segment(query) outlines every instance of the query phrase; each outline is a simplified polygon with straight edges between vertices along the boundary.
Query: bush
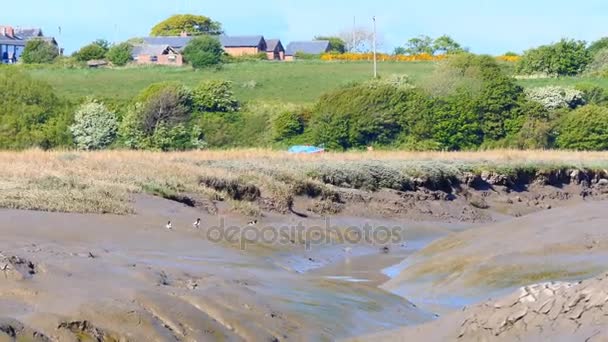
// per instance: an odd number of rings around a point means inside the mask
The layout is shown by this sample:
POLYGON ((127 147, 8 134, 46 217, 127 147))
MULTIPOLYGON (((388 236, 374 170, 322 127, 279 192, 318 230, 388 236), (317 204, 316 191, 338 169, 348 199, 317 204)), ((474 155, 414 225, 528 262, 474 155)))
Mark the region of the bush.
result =
POLYGON ((74 54, 74 56, 78 61, 85 62, 93 60, 98 60, 105 59, 107 51, 105 48, 97 43, 91 43, 91 44, 84 46, 79 51, 74 54))
POLYGON ((121 141, 126 147, 135 148, 147 148, 155 146, 153 136, 157 130, 170 130, 178 124, 185 124, 190 120, 192 112, 192 96, 190 91, 180 83, 170 82, 152 84, 144 90, 135 98, 135 102, 125 116, 121 125, 120 131, 121 141))
POLYGON ((116 115, 108 110, 103 104, 94 101, 90 101, 80 106, 74 117, 74 123, 70 128, 74 138, 77 147, 86 150, 97 150, 105 148, 113 143, 116 137, 118 126, 116 115))
POLYGON ((218 39, 210 36, 200 36, 191 40, 184 49, 183 52, 184 59, 196 69, 208 67, 220 64, 224 50, 218 39))
POLYGON ((588 105, 568 113, 560 119, 558 126, 558 135, 556 141, 556 145, 560 148, 582 150, 604 150, 608 149, 608 108, 594 105, 588 105))
POLYGON ((601 50, 594 54, 593 60, 590 63, 585 70, 586 74, 593 76, 603 76, 604 73, 608 72, 608 48, 601 50))
POLYGON ((589 53, 593 56, 594 56, 601 51, 608 48, 608 37, 604 37, 590 44, 588 48, 589 53))
POLYGON ((193 126, 190 128, 184 124, 180 123, 170 128, 166 123, 162 123, 157 126, 151 140, 150 148, 158 149, 164 151, 175 151, 197 149, 201 149, 206 147, 206 144, 203 139, 202 132, 197 126, 193 126))
POLYGON ((46 149, 61 146, 66 146, 71 143, 68 126, 70 125, 71 117, 68 113, 68 107, 56 97, 49 84, 32 79, 29 75, 13 68, 0 68, 0 113, 0 149, 18 149, 34 147, 40 147, 46 149))
POLYGON ((391 144, 402 130, 403 117, 407 116, 410 108, 408 99, 414 96, 414 90, 404 90, 391 85, 373 82, 348 87, 323 95, 313 110, 310 127, 314 143, 319 144, 325 144, 328 148, 337 149, 359 148, 373 144, 391 144))
POLYGON ((552 76, 571 76, 579 74, 584 71, 587 66, 591 61, 591 53, 587 50, 585 41, 579 41, 563 39, 561 41, 552 45, 547 45, 526 51, 517 65, 516 71, 521 74, 546 74, 552 76))
POLYGON ((112 46, 107 53, 107 57, 111 63, 117 66, 124 66, 132 60, 132 56, 133 46, 128 43, 123 43, 112 46))
POLYGON ((546 109, 551 110, 562 108, 569 108, 573 109, 577 107, 585 104, 585 101, 583 92, 575 89, 556 86, 547 86, 545 87, 526 89, 526 94, 529 99, 543 105, 546 109))
POLYGON ((221 80, 210 80, 201 82, 193 91, 193 96, 194 106, 198 111, 205 112, 233 112, 239 110, 239 104, 234 95, 232 88, 232 82, 221 80))
POLYGON ((59 52, 58 48, 54 45, 41 39, 32 39, 27 42, 23 52, 21 56, 21 60, 26 64, 44 64, 51 63, 59 56, 59 52))
POLYGON ((273 138, 275 141, 279 141, 291 138, 295 136, 303 133, 304 129, 304 118, 296 112, 292 111, 285 111, 280 114, 273 120, 272 124, 273 138))
POLYGON ((591 84, 587 83, 583 83, 575 86, 575 89, 582 92, 583 98, 586 104, 594 104, 603 106, 608 104, 608 92, 605 88, 591 84))

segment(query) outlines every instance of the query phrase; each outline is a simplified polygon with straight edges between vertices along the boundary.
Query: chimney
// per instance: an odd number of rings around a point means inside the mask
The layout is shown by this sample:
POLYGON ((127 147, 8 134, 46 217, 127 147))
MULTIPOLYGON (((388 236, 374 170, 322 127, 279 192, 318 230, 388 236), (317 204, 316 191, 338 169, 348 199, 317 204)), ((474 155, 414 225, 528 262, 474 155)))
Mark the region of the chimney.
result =
POLYGON ((180 33, 180 37, 187 37, 189 36, 188 33, 189 32, 183 31, 180 33))
POLYGON ((14 29, 10 26, 0 26, 0 33, 5 36, 10 38, 14 38, 14 29))

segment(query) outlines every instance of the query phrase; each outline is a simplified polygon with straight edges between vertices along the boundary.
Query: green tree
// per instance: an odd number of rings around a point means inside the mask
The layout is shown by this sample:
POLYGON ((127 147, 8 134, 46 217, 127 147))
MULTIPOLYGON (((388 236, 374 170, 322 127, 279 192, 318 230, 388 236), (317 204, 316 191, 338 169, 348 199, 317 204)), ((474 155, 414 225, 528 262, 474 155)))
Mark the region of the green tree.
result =
POLYGON ((582 150, 608 150, 608 108, 594 105, 588 105, 568 113, 560 119, 558 126, 558 133, 556 141, 556 145, 560 148, 582 150))
POLYGON ((313 39, 319 41, 329 41, 330 49, 331 52, 341 53, 345 53, 346 51, 346 44, 344 40, 342 38, 333 36, 317 36, 313 39))
POLYGON ((58 48, 54 45, 41 39, 32 39, 27 42, 23 52, 21 56, 22 61, 27 64, 42 64, 51 63, 59 56, 59 52, 58 48))
POLYGON ((104 39, 98 39, 91 43, 99 46, 103 48, 106 52, 110 49, 111 45, 112 44, 108 41, 104 39))
POLYGON ((104 47, 96 43, 92 43, 83 47, 73 55, 78 61, 85 62, 93 60, 100 60, 105 58, 107 51, 104 47))
POLYGON ((239 110, 239 104, 234 95, 231 82, 223 80, 208 80, 200 83, 193 91, 193 102, 195 109, 201 112, 233 112, 239 110))
POLYGON ((542 73, 554 76, 572 76, 582 73, 592 60, 591 53, 587 50, 585 41, 579 41, 563 39, 560 42, 550 45, 541 46, 537 48, 526 51, 516 66, 516 71, 521 74, 529 74, 542 73))
POLYGON ((224 52, 221 43, 215 38, 208 36, 200 36, 191 40, 183 50, 183 55, 186 61, 192 65, 196 69, 208 67, 220 64, 222 59, 222 56, 224 52))
POLYGON ((459 88, 456 93, 443 99, 438 106, 434 114, 435 124, 433 128, 433 139, 438 142, 443 149, 454 150, 469 149, 473 149, 479 146, 483 140, 483 134, 480 117, 477 108, 474 94, 470 90, 463 88, 459 88))
POLYGON ((394 55, 403 55, 407 54, 407 50, 403 47, 396 47, 393 52, 394 55))
POLYGON ((218 35, 223 33, 221 23, 214 21, 209 17, 197 15, 186 14, 184 15, 175 15, 159 23, 152 28, 150 35, 153 36, 178 36, 184 32, 191 36, 208 35, 218 35))
POLYGON ((585 72, 588 75, 593 76, 597 76, 604 77, 608 71, 608 47, 595 53, 593 58, 591 62, 587 66, 585 72))
POLYGON ((450 37, 446 35, 444 35, 435 39, 433 43, 433 49, 435 53, 452 54, 466 51, 461 47, 462 46, 450 37))
POLYGON ((133 46, 128 43, 120 43, 122 44, 113 45, 107 53, 107 57, 113 65, 120 66, 124 66, 132 60, 132 56, 133 46))
POLYGON ((588 50, 591 55, 594 56, 600 51, 608 48, 608 37, 603 37, 596 41, 595 41, 589 45, 588 50))
POLYGON ((66 146, 70 144, 69 134, 63 134, 69 131, 68 127, 71 120, 67 113, 67 106, 56 97, 50 85, 44 82, 32 79, 28 74, 12 68, 0 68, 0 112, 0 149, 18 149, 34 147, 40 147, 46 149, 61 146, 66 146))
POLYGON ((423 35, 409 39, 406 45, 406 51, 408 55, 428 54, 432 55, 435 53, 433 41, 430 37, 423 35))
POLYGON ((304 124, 305 126, 304 118, 298 113, 294 111, 284 111, 274 118, 273 123, 272 121, 273 138, 275 141, 279 141, 291 138, 298 135, 302 134, 304 131, 304 124))
POLYGON ((118 126, 116 115, 108 110, 104 104, 92 100, 80 106, 74 117, 74 123, 70 128, 74 138, 77 147, 86 150, 97 150, 105 148, 111 144, 115 140, 117 132, 118 126))
POLYGON ((156 144, 159 140, 158 134, 171 132, 174 127, 180 124, 187 125, 191 118, 192 112, 192 95, 190 91, 180 83, 172 82, 155 83, 145 89, 134 99, 134 103, 129 109, 123 120, 119 129, 120 141, 125 147, 142 149, 153 148, 159 148, 156 144), (159 129, 162 133, 156 133, 159 129))
POLYGON ((315 107, 310 122, 310 133, 315 144, 325 144, 328 148, 337 149, 359 148, 373 144, 389 144, 395 141, 400 132, 404 129, 401 124, 407 124, 407 120, 402 120, 410 108, 408 99, 414 96, 415 90, 411 89, 404 89, 391 84, 385 84, 373 82, 346 87, 323 95, 315 107))

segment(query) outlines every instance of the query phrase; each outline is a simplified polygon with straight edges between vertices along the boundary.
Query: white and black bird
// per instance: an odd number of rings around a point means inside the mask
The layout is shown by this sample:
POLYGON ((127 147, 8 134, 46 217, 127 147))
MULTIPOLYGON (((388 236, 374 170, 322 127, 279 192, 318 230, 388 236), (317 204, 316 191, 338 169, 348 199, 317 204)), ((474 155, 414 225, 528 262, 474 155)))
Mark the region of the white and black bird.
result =
POLYGON ((201 220, 200 218, 197 218, 195 222, 194 221, 193 226, 195 229, 199 229, 200 228, 201 220))
POLYGON ((173 226, 172 227, 172 223, 173 222, 169 221, 168 222, 165 227, 167 228, 165 229, 172 230, 173 226))
POLYGON ((257 220, 253 220, 249 222, 248 221, 248 226, 253 226, 257 225, 258 221, 257 220))

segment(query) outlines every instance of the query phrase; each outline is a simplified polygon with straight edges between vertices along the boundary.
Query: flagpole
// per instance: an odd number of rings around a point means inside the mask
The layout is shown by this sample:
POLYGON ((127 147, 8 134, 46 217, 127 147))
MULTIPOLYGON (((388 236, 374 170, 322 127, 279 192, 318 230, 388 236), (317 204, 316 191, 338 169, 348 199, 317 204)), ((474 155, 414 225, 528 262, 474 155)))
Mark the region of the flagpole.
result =
POLYGON ((376 38, 376 18, 374 15, 373 20, 373 58, 374 74, 374 78, 377 78, 377 45, 376 38))

